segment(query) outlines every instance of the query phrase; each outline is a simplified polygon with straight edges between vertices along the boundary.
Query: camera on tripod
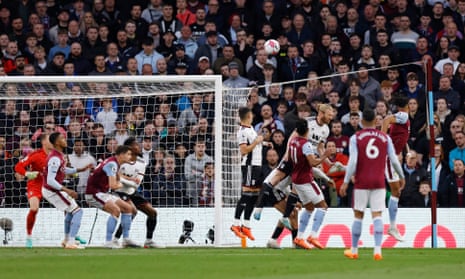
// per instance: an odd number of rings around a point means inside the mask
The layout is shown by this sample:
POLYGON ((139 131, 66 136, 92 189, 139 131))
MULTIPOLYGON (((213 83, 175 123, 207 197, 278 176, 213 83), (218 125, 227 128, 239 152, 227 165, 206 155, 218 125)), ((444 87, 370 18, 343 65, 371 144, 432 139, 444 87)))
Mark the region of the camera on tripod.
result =
POLYGON ((11 219, 7 218, 0 218, 0 228, 4 230, 4 237, 3 244, 6 245, 8 244, 8 240, 9 241, 12 239, 11 232, 13 229, 13 222, 11 219))
POLYGON ((188 220, 184 220, 183 225, 183 232, 179 238, 178 244, 187 244, 190 240, 193 244, 194 243, 196 242, 192 239, 191 234, 194 228, 194 224, 192 221, 188 220))

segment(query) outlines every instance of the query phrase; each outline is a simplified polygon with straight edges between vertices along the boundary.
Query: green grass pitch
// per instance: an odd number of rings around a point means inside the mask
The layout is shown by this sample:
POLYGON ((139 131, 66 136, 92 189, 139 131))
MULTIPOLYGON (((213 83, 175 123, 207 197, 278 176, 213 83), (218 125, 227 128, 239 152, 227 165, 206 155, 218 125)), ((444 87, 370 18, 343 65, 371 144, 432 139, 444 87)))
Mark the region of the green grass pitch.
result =
POLYGON ((343 257, 343 249, 312 250, 308 251, 291 249, 275 250, 268 249, 214 248, 178 248, 156 249, 131 249, 109 250, 101 248, 89 248, 85 250, 65 250, 57 248, 36 248, 29 250, 25 248, 4 248, 0 249, 0 278, 45 278, 49 279, 58 278, 62 279, 81 278, 182 278, 222 279, 261 278, 267 279, 282 278, 296 279, 305 278, 337 278, 378 279, 419 278, 423 279, 436 278, 465 278, 465 249, 383 249, 383 261, 376 262, 372 258, 372 249, 362 249, 359 254, 360 260, 350 260, 343 257))

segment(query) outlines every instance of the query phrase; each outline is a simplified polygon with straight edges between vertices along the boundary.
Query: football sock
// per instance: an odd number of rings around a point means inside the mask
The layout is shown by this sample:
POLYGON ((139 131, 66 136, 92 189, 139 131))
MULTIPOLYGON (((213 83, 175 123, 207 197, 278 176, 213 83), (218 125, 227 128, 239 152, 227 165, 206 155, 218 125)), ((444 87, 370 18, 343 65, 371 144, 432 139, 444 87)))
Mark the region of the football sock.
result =
POLYGON ((29 210, 27 217, 27 234, 28 236, 32 235, 33 226, 34 226, 36 218, 36 216, 38 212, 37 210, 29 210))
POLYGON ((68 241, 71 227, 71 222, 73 218, 73 217, 72 213, 65 213, 64 227, 65 241, 68 241))
POLYGON ((113 236, 117 239, 121 238, 122 232, 123 228, 122 230, 122 225, 120 224, 117 229, 115 233, 115 236, 113 236))
POLYGON ((293 240, 297 237, 298 233, 298 231, 299 230, 295 229, 291 231, 292 238, 293 240))
POLYGON ((381 252, 381 247, 383 236, 383 222, 381 217, 376 217, 373 219, 374 231, 374 241, 375 239, 374 252, 376 254, 380 254, 381 252))
POLYGON ((269 199, 270 195, 272 195, 273 189, 272 185, 268 183, 263 183, 261 191, 257 201, 256 207, 259 208, 263 208, 267 200, 269 199))
POLYGON ((361 235, 362 229, 362 219, 354 219, 354 221, 352 225, 352 253, 354 254, 358 254, 358 243, 361 235))
POLYGON ((79 209, 71 214, 72 216, 70 228, 69 236, 71 240, 75 240, 74 239, 78 232, 81 224, 81 220, 83 215, 83 211, 80 209, 79 209))
POLYGON ((241 196, 241 197, 237 203, 235 211, 235 215, 234 216, 236 220, 240 220, 242 213, 244 210, 246 206, 246 195, 245 197, 243 193, 241 196))
POLYGON ((295 207, 297 202, 298 202, 299 198, 298 198, 297 194, 293 193, 290 193, 287 199, 286 207, 285 212, 284 211, 283 217, 289 217, 291 213, 295 207))
POLYGON ((318 234, 318 232, 323 221, 326 213, 326 210, 319 208, 317 208, 315 212, 311 233, 312 238, 313 237, 316 237, 318 234))
POLYGON ((116 227, 117 222, 118 222, 117 218, 111 215, 108 218, 107 222, 106 235, 106 241, 108 242, 112 240, 112 236, 114 231, 116 227))
POLYGON ((253 212, 255 205, 257 201, 258 197, 256 194, 257 193, 250 193, 251 195, 247 197, 245 210, 244 211, 244 220, 250 220, 250 218, 253 212))
POLYGON ((390 223, 390 227, 392 228, 396 228, 396 218, 398 209, 398 205, 399 199, 396 197, 391 196, 388 205, 389 217, 390 223))
POLYGON ((298 233, 297 237, 300 238, 302 238, 308 225, 312 212, 309 212, 309 211, 305 209, 301 214, 299 222, 298 233))
POLYGON ((273 239, 278 239, 280 235, 283 231, 284 227, 283 227, 279 225, 277 225, 271 237, 273 239))
POLYGON ((123 230, 123 239, 129 238, 129 233, 132 221, 132 214, 128 213, 122 213, 121 216, 121 223, 123 230))
POLYGON ((157 224, 157 215, 156 215, 152 217, 147 217, 146 224, 146 237, 147 239, 151 239, 153 238, 153 234, 157 224))

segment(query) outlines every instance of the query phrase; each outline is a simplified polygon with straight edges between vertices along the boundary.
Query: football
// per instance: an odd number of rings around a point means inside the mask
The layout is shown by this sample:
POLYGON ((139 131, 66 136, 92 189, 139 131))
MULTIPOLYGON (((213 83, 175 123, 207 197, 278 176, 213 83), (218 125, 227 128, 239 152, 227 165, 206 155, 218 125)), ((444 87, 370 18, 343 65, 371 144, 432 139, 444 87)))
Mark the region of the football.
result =
POLYGON ((280 49, 280 45, 278 41, 273 39, 270 39, 266 41, 264 45, 265 51, 266 51, 268 55, 275 55, 279 53, 280 49))

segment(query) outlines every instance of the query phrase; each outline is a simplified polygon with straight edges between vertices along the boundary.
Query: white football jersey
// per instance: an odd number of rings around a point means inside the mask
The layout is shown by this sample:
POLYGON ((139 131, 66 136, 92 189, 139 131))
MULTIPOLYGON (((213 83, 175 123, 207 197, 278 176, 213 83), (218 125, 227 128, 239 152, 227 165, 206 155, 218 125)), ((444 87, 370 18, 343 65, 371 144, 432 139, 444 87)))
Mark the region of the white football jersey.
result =
POLYGON ((325 143, 328 137, 330 132, 329 128, 327 124, 324 124, 320 126, 317 122, 316 117, 309 117, 308 119, 307 117, 309 131, 308 138, 308 139, 316 153, 318 153, 318 146, 321 142, 325 143))
POLYGON ((136 191, 142 181, 144 177, 146 169, 146 165, 145 160, 141 157, 137 157, 136 162, 132 163, 126 163, 122 164, 120 168, 119 173, 127 177, 132 178, 138 178, 140 182, 140 183, 137 183, 133 182, 133 184, 124 183, 124 181, 121 181, 123 185, 122 189, 118 189, 118 192, 122 192, 131 195, 136 191))
MULTIPOLYGON (((254 166, 262 166, 262 144, 260 143, 254 147, 253 151, 243 156, 242 157, 241 165, 254 166)), ((237 134, 238 142, 239 145, 244 144, 250 145, 258 136, 255 130, 251 127, 243 126, 241 125, 237 134)))

